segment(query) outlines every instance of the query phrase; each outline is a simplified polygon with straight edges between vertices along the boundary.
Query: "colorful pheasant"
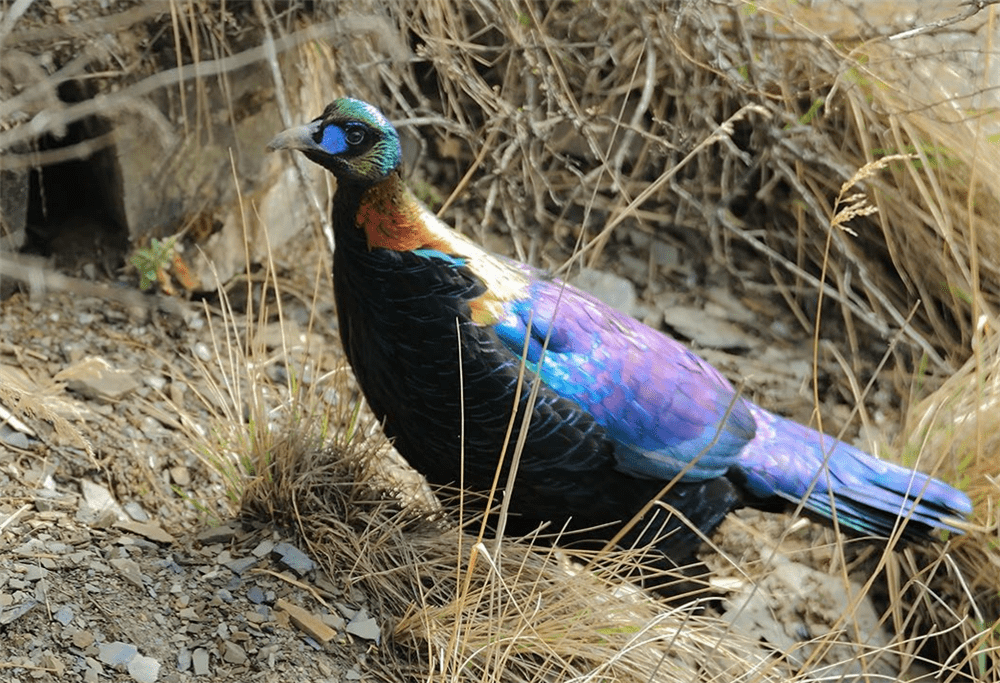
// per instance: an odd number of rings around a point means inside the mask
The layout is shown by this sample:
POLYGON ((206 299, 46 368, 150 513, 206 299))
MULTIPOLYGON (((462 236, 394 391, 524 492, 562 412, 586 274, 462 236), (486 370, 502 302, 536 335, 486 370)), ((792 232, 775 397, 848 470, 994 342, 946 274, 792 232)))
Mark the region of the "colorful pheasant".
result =
POLYGON ((707 533, 735 506, 787 501, 863 534, 889 536, 900 523, 909 539, 925 538, 933 529, 958 530, 952 522, 971 513, 972 505, 964 493, 926 475, 877 459, 849 445, 768 412, 739 396, 720 373, 678 342, 618 312, 585 293, 529 267, 488 253, 441 222, 406 189, 400 174, 401 149, 395 129, 376 107, 347 97, 332 102, 318 119, 277 135, 270 148, 298 150, 337 177, 332 217, 335 235, 334 286, 343 346, 366 398, 400 453, 434 485, 462 485, 473 491, 489 491, 502 456, 502 487, 525 411, 532 411, 509 507, 524 531, 550 521, 556 530, 602 527, 590 533, 609 539, 673 479, 679 480, 623 541, 627 543, 649 539, 664 530, 675 532, 657 543, 666 556, 690 557, 696 536, 669 509, 679 512, 695 527, 707 533), (536 371, 542 381, 533 404, 528 386, 536 371), (521 364, 526 365, 525 383, 519 388, 521 364))

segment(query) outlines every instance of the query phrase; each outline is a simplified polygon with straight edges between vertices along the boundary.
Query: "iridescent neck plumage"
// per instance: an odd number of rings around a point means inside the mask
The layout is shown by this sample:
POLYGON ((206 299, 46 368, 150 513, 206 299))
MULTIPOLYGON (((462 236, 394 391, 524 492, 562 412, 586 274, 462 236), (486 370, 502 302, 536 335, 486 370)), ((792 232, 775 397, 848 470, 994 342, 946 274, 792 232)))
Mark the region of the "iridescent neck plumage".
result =
POLYGON ((502 303, 521 299, 527 295, 529 283, 527 277, 440 221, 435 214, 414 197, 397 172, 393 172, 385 180, 363 191, 355 217, 355 226, 364 233, 368 249, 384 249, 442 255, 453 265, 457 263, 468 267, 486 286, 485 293, 471 303, 473 321, 479 324, 494 324, 505 315, 502 303))
POLYGON ((364 232, 369 249, 382 248, 398 251, 409 251, 426 248, 440 249, 427 226, 424 216, 428 211, 412 194, 401 180, 398 171, 394 171, 384 180, 370 187, 362 194, 355 218, 355 225, 364 232))

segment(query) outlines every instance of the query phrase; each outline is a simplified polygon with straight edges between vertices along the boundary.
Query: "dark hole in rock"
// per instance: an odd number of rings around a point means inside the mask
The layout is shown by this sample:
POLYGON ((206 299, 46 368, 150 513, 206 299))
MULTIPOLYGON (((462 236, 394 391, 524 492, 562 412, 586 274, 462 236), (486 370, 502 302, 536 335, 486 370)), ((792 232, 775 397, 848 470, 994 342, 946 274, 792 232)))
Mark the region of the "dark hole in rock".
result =
MULTIPOLYGON (((73 274, 82 274, 91 278, 102 276, 111 277, 123 264, 129 244, 122 193, 121 173, 111 137, 112 123, 102 116, 90 116, 69 124, 62 139, 48 133, 37 141, 36 151, 43 152, 65 149, 86 141, 106 138, 108 143, 95 145, 95 150, 78 155, 69 153, 67 159, 32 169, 30 174, 26 234, 23 252, 54 257, 56 266, 73 274)), ((83 101, 93 95, 82 82, 70 81, 59 87, 59 98, 68 103, 83 101)))

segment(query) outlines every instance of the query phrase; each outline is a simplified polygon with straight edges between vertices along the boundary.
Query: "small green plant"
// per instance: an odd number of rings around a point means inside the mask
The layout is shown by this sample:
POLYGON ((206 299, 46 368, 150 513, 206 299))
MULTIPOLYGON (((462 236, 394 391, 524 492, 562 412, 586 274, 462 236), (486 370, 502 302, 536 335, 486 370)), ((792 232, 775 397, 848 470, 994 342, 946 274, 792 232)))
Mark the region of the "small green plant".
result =
POLYGON ((972 306, 972 296, 970 292, 960 287, 951 285, 947 283, 944 283, 944 288, 954 296, 968 305, 972 306))
POLYGON ((161 280, 163 274, 172 265, 174 258, 174 248, 178 237, 174 236, 164 240, 152 238, 150 246, 139 249, 130 257, 129 261, 138 271, 140 278, 140 289, 145 292, 156 282, 161 280))
POLYGON ((977 625, 982 635, 977 650, 976 658, 979 671, 981 676, 985 676, 990 669, 987 653, 992 649, 987 641, 1000 637, 1000 619, 991 623, 981 619, 977 621, 977 625))
POLYGON ((809 125, 817 116, 824 103, 824 98, 816 98, 812 103, 808 111, 799 118, 799 123, 803 125, 809 125))

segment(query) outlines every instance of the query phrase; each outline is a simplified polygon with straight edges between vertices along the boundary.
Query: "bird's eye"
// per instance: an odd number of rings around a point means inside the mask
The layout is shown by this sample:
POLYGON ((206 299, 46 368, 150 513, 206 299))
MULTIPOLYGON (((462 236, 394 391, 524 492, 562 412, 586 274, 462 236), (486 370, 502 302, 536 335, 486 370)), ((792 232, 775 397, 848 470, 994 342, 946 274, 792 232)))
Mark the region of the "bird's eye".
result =
POLYGON ((362 130, 357 128, 353 128, 346 131, 345 138, 346 141, 349 145, 354 146, 361 144, 365 138, 365 132, 362 130))

